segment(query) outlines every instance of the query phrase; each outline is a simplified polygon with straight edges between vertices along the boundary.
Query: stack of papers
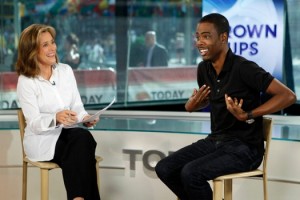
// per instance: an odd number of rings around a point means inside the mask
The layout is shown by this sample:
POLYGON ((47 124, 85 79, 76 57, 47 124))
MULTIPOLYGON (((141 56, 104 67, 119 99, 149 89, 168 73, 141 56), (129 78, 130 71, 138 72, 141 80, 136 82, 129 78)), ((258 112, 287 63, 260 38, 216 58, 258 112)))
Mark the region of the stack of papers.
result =
POLYGON ((76 122, 67 126, 65 126, 65 128, 69 127, 73 127, 80 124, 88 122, 91 122, 98 119, 100 115, 110 107, 115 101, 115 99, 116 101, 115 96, 112 101, 111 101, 109 105, 108 105, 104 108, 96 112, 95 114, 84 120, 79 122, 76 122))

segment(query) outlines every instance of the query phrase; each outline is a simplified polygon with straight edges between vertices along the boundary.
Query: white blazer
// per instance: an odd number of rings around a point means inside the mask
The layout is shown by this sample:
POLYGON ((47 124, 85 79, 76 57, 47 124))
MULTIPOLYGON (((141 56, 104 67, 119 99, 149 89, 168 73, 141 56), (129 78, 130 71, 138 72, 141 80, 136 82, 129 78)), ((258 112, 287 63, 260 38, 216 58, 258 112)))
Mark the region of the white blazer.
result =
POLYGON ((68 65, 60 63, 53 66, 53 72, 50 80, 46 80, 40 76, 34 78, 30 78, 20 75, 18 79, 17 90, 17 95, 20 106, 22 108, 26 121, 27 125, 25 129, 25 134, 23 143, 25 152, 28 158, 33 161, 47 161, 53 159, 56 143, 62 130, 62 125, 56 124, 56 113, 65 109, 70 109, 76 112, 80 122, 87 114, 85 110, 78 90, 76 80, 72 68, 68 65))

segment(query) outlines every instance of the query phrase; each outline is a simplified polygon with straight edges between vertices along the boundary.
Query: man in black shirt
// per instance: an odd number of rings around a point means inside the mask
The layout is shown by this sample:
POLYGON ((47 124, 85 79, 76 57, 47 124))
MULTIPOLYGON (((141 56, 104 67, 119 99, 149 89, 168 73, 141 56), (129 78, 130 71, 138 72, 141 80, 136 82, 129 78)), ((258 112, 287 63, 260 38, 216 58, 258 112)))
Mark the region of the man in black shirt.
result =
POLYGON ((192 95, 186 103, 185 107, 188 112, 196 111, 209 105, 211 108, 211 133, 209 136, 183 148, 163 159, 156 165, 156 172, 159 178, 182 200, 212 200, 212 191, 207 181, 215 178, 221 175, 252 170, 258 168, 262 161, 264 149, 263 150, 262 116, 268 114, 276 112, 291 105, 296 101, 296 97, 294 93, 270 74, 256 64, 240 56, 235 55, 228 46, 229 24, 227 19, 223 16, 219 14, 214 13, 203 17, 197 25, 196 34, 196 38, 197 42, 196 47, 204 60, 198 65, 197 78, 199 89, 195 89, 192 95), (261 93, 266 93, 272 96, 269 100, 261 104, 261 93))

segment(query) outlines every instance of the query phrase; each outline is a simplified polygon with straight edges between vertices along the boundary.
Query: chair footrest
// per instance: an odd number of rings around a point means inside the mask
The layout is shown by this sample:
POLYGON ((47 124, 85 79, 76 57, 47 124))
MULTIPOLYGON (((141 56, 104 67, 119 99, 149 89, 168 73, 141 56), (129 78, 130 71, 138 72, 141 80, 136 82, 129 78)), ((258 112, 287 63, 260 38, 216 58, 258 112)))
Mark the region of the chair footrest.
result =
POLYGON ((240 178, 247 177, 256 176, 263 175, 263 171, 258 169, 256 170, 245 172, 231 174, 220 176, 214 179, 215 180, 223 180, 236 178, 240 178))

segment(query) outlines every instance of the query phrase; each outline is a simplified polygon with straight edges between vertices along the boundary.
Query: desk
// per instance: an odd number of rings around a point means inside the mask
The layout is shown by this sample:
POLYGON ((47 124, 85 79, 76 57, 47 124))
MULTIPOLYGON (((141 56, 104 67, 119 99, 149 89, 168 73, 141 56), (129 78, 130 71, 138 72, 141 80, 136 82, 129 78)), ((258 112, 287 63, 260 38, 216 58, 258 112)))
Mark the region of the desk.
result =
MULTIPOLYGON (((95 128, 91 130, 98 144, 96 153, 105 159, 101 164, 101 197, 106 200, 175 200, 175 196, 157 178, 153 170, 158 160, 172 152, 198 139, 206 137, 210 130, 209 113, 165 112, 127 111, 106 111, 101 117, 100 121, 95 128)), ((271 200, 291 200, 298 199, 300 195, 299 185, 300 181, 299 167, 300 163, 300 123, 300 117, 268 115, 274 119, 273 138, 270 149, 269 178, 269 195, 271 200)), ((20 199, 21 191, 21 150, 16 113, 14 110, 0 111, 0 192, 4 199, 10 200, 20 199)), ((243 179, 234 182, 234 198, 246 200, 262 199, 262 181, 256 180, 243 179), (238 186, 243 183, 243 187, 238 186)), ((50 190, 51 199, 65 199, 65 190, 59 170, 55 175, 51 175, 50 190)), ((31 187, 29 192, 31 200, 39 200, 39 195, 34 187, 39 187, 36 177, 30 180, 30 176, 39 176, 37 170, 29 170, 29 179, 31 187)))

